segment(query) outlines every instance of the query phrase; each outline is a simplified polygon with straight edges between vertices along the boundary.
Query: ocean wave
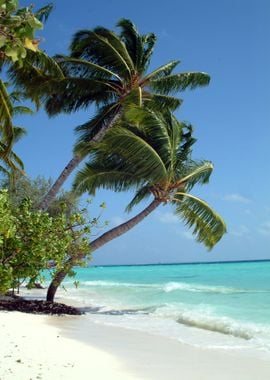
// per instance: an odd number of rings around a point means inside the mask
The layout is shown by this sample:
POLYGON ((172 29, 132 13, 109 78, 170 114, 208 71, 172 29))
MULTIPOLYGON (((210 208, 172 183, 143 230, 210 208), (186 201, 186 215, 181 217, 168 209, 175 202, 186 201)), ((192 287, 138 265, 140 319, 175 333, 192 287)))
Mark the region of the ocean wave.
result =
POLYGON ((94 287, 115 288, 113 287, 122 288, 150 288, 159 290, 168 293, 176 291, 180 291, 200 293, 230 294, 259 293, 269 293, 270 291, 268 290, 245 289, 219 286, 206 285, 193 283, 179 282, 155 283, 150 284, 144 283, 117 282, 111 281, 105 281, 100 280, 96 281, 82 281, 80 285, 87 287, 94 287))
POLYGON ((189 292, 212 293, 232 294, 241 293, 245 293, 250 292, 250 290, 234 288, 219 286, 204 285, 192 283, 170 282, 164 285, 164 291, 166 292, 170 292, 178 290, 191 291, 189 292))
POLYGON ((210 307, 202 304, 191 309, 187 309, 186 305, 182 304, 165 306, 156 309, 155 315, 162 318, 173 319, 178 323, 185 326, 222 334, 231 336, 247 340, 264 336, 270 339, 270 327, 268 326, 244 322, 227 317, 214 314, 210 307))
POLYGON ((109 281, 105 281, 99 280, 97 281, 83 281, 82 280, 81 285, 85 286, 94 287, 129 287, 127 288, 134 287, 149 287, 154 288, 159 286, 156 284, 135 283, 117 282, 109 281))
POLYGON ((221 333, 222 334, 229 335, 247 340, 253 339, 256 335, 256 329, 246 326, 244 326, 232 320, 230 320, 224 317, 219 318, 215 318, 205 317, 201 316, 199 320, 191 316, 183 315, 178 317, 177 322, 186 326, 197 328, 213 332, 221 333))

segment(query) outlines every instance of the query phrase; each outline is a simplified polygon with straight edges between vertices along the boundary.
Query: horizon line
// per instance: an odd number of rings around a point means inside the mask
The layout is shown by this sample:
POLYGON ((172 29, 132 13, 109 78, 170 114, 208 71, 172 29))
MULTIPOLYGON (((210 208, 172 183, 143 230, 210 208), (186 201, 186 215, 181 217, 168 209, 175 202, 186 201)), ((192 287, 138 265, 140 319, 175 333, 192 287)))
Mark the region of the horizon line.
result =
POLYGON ((128 266, 149 266, 170 265, 193 265, 220 264, 224 264, 241 263, 262 262, 270 262, 270 259, 253 259, 249 260, 237 260, 217 261, 205 261, 201 262, 197 261, 193 262, 171 262, 165 263, 167 262, 149 263, 145 263, 125 264, 109 264, 91 265, 91 264, 87 267, 107 267, 128 266))

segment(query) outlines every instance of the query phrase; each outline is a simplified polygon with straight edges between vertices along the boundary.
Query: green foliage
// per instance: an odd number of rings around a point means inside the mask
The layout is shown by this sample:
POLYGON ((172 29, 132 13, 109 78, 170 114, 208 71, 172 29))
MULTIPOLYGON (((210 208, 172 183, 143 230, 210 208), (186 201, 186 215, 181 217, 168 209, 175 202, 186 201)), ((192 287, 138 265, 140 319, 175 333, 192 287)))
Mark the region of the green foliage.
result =
POLYGON ((128 212, 137 204, 151 195, 161 203, 173 205, 176 215, 192 229, 196 239, 210 249, 220 240, 226 231, 226 227, 221 217, 204 201, 190 194, 194 186, 208 183, 213 167, 212 163, 208 161, 194 161, 191 157, 191 148, 196 140, 192 137, 192 127, 180 122, 168 111, 162 113, 140 107, 133 107, 125 114, 126 118, 124 124, 116 126, 108 131, 101 142, 92 146, 90 160, 75 178, 74 187, 80 194, 86 191, 93 195, 98 188, 113 190, 117 192, 131 190, 135 190, 135 196, 126 208, 128 212))
POLYGON ((7 59, 14 63, 18 61, 21 65, 27 54, 27 49, 37 51, 39 42, 35 37, 36 31, 43 28, 43 23, 38 19, 46 19, 48 12, 46 14, 46 6, 37 12, 37 16, 34 14, 32 6, 29 7, 19 8, 19 4, 18 0, 0 0, 0 60, 7 59))
POLYGON ((21 102, 24 98, 25 94, 18 91, 8 92, 8 84, 3 82, 0 78, 0 172, 10 176, 12 171, 18 170, 22 172, 24 166, 21 160, 12 149, 14 143, 21 139, 26 133, 26 129, 13 125, 13 118, 16 116, 26 114, 31 114, 34 112, 29 108, 21 105, 21 102))
MULTIPOLYGON (((52 184, 52 179, 47 180, 41 176, 39 176, 34 179, 25 176, 18 172, 13 174, 13 177, 8 177, 0 182, 0 187, 9 189, 9 197, 10 201, 14 207, 18 207, 25 198, 31 199, 31 210, 39 210, 39 205, 45 195, 49 190, 52 184)), ((48 212, 51 216, 55 216, 63 212, 67 215, 70 215, 76 212, 79 212, 78 199, 73 192, 61 191, 49 207, 48 212)))
POLYGON ((54 270, 57 270, 65 265, 67 257, 74 256, 81 254, 85 257, 89 257, 90 252, 88 235, 90 230, 87 220, 83 212, 78 212, 68 216, 62 213, 52 217, 47 213, 42 212, 32 209, 32 205, 30 199, 25 199, 16 207, 12 207, 7 190, 0 190, 0 293, 3 293, 10 288, 18 287, 26 278, 30 281, 30 285, 36 281, 40 276, 41 271, 47 268, 49 263, 53 264, 54 270))

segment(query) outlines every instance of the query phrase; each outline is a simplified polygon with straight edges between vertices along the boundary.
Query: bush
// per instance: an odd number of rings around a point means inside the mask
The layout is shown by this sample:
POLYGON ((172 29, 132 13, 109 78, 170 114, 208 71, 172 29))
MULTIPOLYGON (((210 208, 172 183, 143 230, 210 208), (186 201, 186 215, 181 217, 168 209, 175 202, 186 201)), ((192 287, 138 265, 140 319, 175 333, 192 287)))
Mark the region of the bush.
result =
POLYGON ((11 203, 7 191, 1 189, 0 194, 0 293, 4 293, 10 288, 17 288, 26 278, 32 283, 39 280, 41 272, 48 267, 48 263, 53 263, 56 270, 64 264, 67 256, 79 252, 84 252, 85 257, 90 254, 88 235, 89 231, 89 227, 85 227, 86 222, 83 216, 80 212, 67 216, 63 212, 54 217, 46 213, 32 209, 31 201, 28 199, 23 200, 19 206, 14 208, 11 203))

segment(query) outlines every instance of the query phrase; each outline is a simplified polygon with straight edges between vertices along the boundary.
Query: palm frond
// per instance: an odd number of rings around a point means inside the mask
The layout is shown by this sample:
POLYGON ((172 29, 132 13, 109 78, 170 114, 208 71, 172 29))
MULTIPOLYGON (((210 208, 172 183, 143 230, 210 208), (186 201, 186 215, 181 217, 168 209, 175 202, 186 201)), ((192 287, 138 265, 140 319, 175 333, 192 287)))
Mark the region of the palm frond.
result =
POLYGON ((196 240, 203 243, 208 249, 212 249, 214 246, 222 237, 226 232, 226 227, 224 222, 222 218, 204 201, 190 194, 182 192, 177 192, 175 195, 174 202, 173 202, 176 208, 176 215, 179 215, 185 222, 188 227, 193 228, 192 233, 196 236, 196 240))
POLYGON ((188 88, 193 89, 203 86, 207 86, 210 82, 210 78, 208 74, 204 73, 196 72, 189 72, 185 73, 181 73, 162 77, 158 79, 153 80, 148 84, 150 88, 162 94, 166 94, 178 91, 182 91, 188 88))
POLYGON ((166 181, 167 175, 166 167, 159 153, 145 140, 131 131, 120 127, 114 127, 104 136, 102 144, 99 144, 98 149, 103 149, 108 152, 110 151, 120 156, 127 166, 133 167, 133 170, 136 175, 153 182, 158 181, 166 181))
POLYGON ((16 170, 19 171, 23 171, 24 167, 24 165, 21 159, 11 150, 9 150, 8 155, 6 154, 7 148, 6 144, 0 142, 0 161, 2 156, 3 157, 2 161, 7 168, 7 170, 10 169, 14 171, 16 170))
POLYGON ((107 79, 116 78, 121 83, 121 78, 114 72, 92 62, 87 61, 83 59, 74 58, 67 56, 62 55, 58 55, 54 57, 58 63, 65 72, 72 76, 75 75, 82 77, 89 78, 107 79))
POLYGON ((103 27, 97 27, 93 30, 97 35, 108 41, 114 48, 121 58, 126 64, 128 67, 130 72, 134 73, 135 69, 133 60, 130 56, 125 44, 122 42, 118 35, 111 31, 103 27))
POLYGON ((168 109, 166 110, 174 111, 182 104, 182 100, 171 96, 165 95, 152 94, 150 98, 144 100, 145 103, 148 109, 156 110, 159 112, 163 112, 161 111, 168 109))
POLYGON ((34 112, 31 108, 24 106, 17 106, 13 107, 13 116, 24 115, 24 114, 33 115, 34 113, 34 112))
POLYGON ((142 73, 146 72, 150 64, 150 59, 153 53, 155 44, 157 39, 155 34, 153 33, 149 33, 143 36, 142 36, 144 47, 144 53, 141 62, 141 68, 139 72, 142 73))
POLYGON ((16 126, 13 126, 13 131, 14 137, 13 139, 14 143, 18 141, 23 137, 27 135, 27 130, 25 128, 16 126))
POLYGON ((179 60, 174 60, 170 62, 169 62, 166 64, 161 66, 152 72, 147 75, 143 78, 143 83, 147 83, 147 82, 152 80, 156 80, 165 76, 169 76, 173 70, 180 62, 179 60))
POLYGON ((126 19, 120 19, 116 26, 121 27, 120 37, 124 44, 133 62, 137 73, 141 75, 147 70, 156 40, 156 36, 152 33, 144 35, 140 35, 136 27, 130 20, 126 19))
POLYGON ((158 152, 159 156, 163 163, 166 168, 170 165, 170 155, 171 151, 170 146, 170 140, 168 124, 164 118, 165 113, 163 114, 145 108, 132 106, 125 111, 125 116, 129 123, 133 124, 135 128, 134 133, 138 135, 148 143, 152 147, 158 152))
POLYGON ((13 106, 10 99, 5 85, 3 81, 0 78, 0 127, 1 127, 0 131, 6 147, 6 151, 1 150, 0 157, 4 157, 9 151, 11 147, 13 138, 13 127, 12 122, 13 110, 13 106))
POLYGON ((94 103, 97 104, 108 104, 115 100, 115 94, 112 90, 109 82, 93 79, 88 79, 76 77, 69 77, 59 81, 53 79, 42 85, 43 100, 45 103, 45 108, 49 115, 53 116, 61 112, 68 113, 75 112, 81 109, 85 109, 94 103))
POLYGON ((42 22, 46 22, 51 13, 53 9, 53 3, 50 3, 45 6, 41 8, 36 12, 35 11, 35 16, 38 20, 42 22))
POLYGON ((138 205, 142 200, 146 200, 147 198, 151 196, 151 193, 148 185, 141 187, 136 193, 135 195, 129 204, 127 205, 125 210, 128 212, 131 212, 134 206, 138 205))
POLYGON ((0 175, 1 173, 4 177, 8 177, 10 174, 10 172, 5 167, 0 164, 0 175))
POLYGON ((129 190, 129 189, 140 186, 143 182, 141 178, 137 178, 132 172, 123 171, 121 167, 118 171, 117 168, 112 169, 106 165, 102 165, 102 163, 96 161, 92 161, 85 165, 85 167, 77 173, 73 186, 76 193, 81 194, 87 192, 92 195, 95 195, 95 191, 101 188, 118 192, 129 190))
POLYGON ((196 140, 193 136, 193 127, 189 124, 183 123, 182 121, 182 131, 183 131, 181 139, 181 144, 178 146, 177 151, 177 160, 175 166, 177 168, 181 168, 183 163, 184 163, 188 160, 190 160, 192 149, 191 149, 196 140))
POLYGON ((140 36, 136 27, 130 20, 126 19, 122 18, 124 19, 120 19, 117 23, 117 26, 121 28, 119 35, 124 44, 125 45, 129 55, 134 63, 136 70, 140 69, 141 65, 141 62, 143 54, 143 42, 141 36, 140 36))
POLYGON ((111 126, 111 122, 118 110, 118 104, 109 104, 109 105, 102 107, 92 119, 85 123, 76 127, 75 131, 78 136, 77 142, 74 147, 75 154, 79 154, 83 157, 91 151, 91 142, 94 137, 104 128, 109 129, 111 126))
POLYGON ((191 190, 194 186, 196 184, 205 184, 209 182, 209 179, 211 174, 213 170, 213 164, 209 161, 190 161, 185 164, 181 174, 183 174, 182 175, 181 179, 176 183, 180 186, 179 187, 184 184, 186 189, 191 190))
MULTIPOLYGON (((120 53, 111 42, 112 42, 112 37, 110 40, 90 30, 81 30, 74 35, 70 48, 71 52, 71 56, 75 58, 79 58, 87 60, 111 70, 121 74, 124 77, 130 78, 132 68, 129 65, 120 53)), ((108 35, 113 32, 108 30, 108 35)), ((104 28, 102 28, 103 32, 104 34, 104 28)))

